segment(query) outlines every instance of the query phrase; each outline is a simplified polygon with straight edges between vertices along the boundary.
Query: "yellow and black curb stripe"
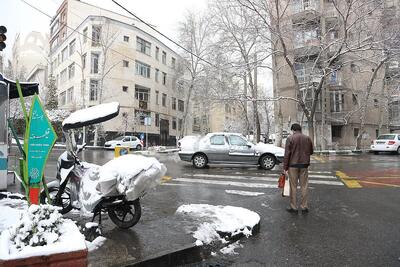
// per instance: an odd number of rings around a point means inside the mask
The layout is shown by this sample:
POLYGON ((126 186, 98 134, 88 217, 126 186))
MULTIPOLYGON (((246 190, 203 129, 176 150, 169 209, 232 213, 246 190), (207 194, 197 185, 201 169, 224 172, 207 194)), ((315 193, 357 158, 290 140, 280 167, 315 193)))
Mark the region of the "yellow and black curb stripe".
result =
POLYGON ((362 187, 358 181, 351 177, 347 176, 348 175, 343 172, 339 171, 336 171, 336 177, 337 175, 348 188, 362 188, 362 187))

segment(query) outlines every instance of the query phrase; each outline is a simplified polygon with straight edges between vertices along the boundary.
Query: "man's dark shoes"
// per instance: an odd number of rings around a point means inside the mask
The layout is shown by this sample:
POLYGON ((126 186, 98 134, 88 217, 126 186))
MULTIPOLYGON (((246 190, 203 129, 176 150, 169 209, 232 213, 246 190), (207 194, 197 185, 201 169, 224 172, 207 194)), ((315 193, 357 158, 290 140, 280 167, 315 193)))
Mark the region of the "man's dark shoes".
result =
POLYGON ((287 207, 286 210, 291 213, 298 213, 298 210, 296 209, 291 208, 293 207, 287 207))
POLYGON ((308 213, 309 211, 309 209, 308 208, 304 208, 303 210, 302 208, 302 213, 308 213))

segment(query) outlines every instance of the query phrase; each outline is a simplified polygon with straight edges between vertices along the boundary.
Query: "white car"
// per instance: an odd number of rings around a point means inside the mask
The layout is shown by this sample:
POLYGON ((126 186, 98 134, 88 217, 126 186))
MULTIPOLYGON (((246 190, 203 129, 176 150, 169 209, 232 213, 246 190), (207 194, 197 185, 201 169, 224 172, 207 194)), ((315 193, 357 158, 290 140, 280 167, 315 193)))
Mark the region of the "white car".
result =
POLYGON ((181 160, 191 162, 195 168, 205 168, 209 164, 238 164, 259 166, 267 170, 273 169, 275 165, 280 163, 283 161, 284 153, 284 149, 271 144, 259 143, 255 145, 249 142, 243 135, 236 133, 226 133, 210 133, 201 138, 189 138, 181 144, 181 151, 178 153, 181 160))
POLYGON ((104 146, 107 149, 113 149, 117 146, 124 146, 133 149, 141 150, 143 146, 143 144, 140 139, 135 136, 121 136, 106 142, 104 146))
POLYGON ((370 150, 376 154, 380 152, 397 152, 397 154, 400 154, 400 134, 382 134, 384 135, 380 135, 377 139, 372 141, 371 144, 370 150))

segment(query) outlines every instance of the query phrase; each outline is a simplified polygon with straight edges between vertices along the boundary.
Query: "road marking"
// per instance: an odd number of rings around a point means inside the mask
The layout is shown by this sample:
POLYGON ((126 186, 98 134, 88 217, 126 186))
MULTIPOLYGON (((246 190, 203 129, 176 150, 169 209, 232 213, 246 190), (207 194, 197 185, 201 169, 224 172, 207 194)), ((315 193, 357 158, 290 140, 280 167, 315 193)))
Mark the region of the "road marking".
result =
POLYGON ((256 196, 263 195, 266 193, 262 192, 245 191, 239 190, 225 190, 226 193, 231 194, 246 196, 256 196))
POLYGON ((392 187, 396 187, 400 188, 400 185, 389 184, 385 183, 376 182, 368 181, 359 181, 362 183, 373 184, 378 185, 382 185, 392 187))
POLYGON ((256 188, 278 188, 276 184, 272 184, 254 183, 237 182, 229 181, 209 180, 201 179, 197 179, 179 178, 175 178, 174 181, 182 182, 197 183, 208 184, 221 185, 225 185, 241 187, 256 188))
POLYGON ((336 171, 336 174, 343 182, 348 188, 362 188, 362 187, 358 182, 357 180, 352 179, 352 178, 347 176, 344 172, 338 171, 336 171))
MULTIPOLYGON (((229 179, 238 180, 242 180, 246 179, 251 180, 256 180, 269 182, 273 182, 275 184, 271 184, 271 185, 276 188, 278 179, 278 178, 255 177, 247 177, 243 178, 243 177, 222 176, 215 177, 216 175, 214 176, 209 177, 212 178, 229 179)), ((343 183, 339 181, 335 181, 315 180, 308 180, 309 184, 319 184, 332 185, 343 186, 343 183)), ((185 179, 185 181, 210 181, 206 179, 201 179, 185 177, 180 177, 178 178, 174 178, 173 181, 179 181, 179 179, 185 179)), ((219 181, 219 182, 228 184, 230 181, 224 182, 226 181, 219 181)), ((249 183, 241 182, 240 183, 247 184, 249 183)), ((206 176, 202 176, 202 177, 207 178, 206 176)), ((218 181, 216 180, 210 180, 213 181, 218 181)))
POLYGON ((173 178, 169 176, 164 176, 162 177, 161 178, 161 183, 164 183, 171 180, 173 178))
MULTIPOLYGON (((229 178, 236 179, 257 179, 271 181, 277 181, 279 177, 279 175, 270 175, 272 174, 261 176, 233 176, 223 175, 203 174, 192 174, 194 175, 188 174, 184 174, 184 175, 196 177, 201 177, 220 178, 226 178, 231 179, 229 178), (268 177, 276 177, 274 178, 266 178, 268 177)), ((309 179, 312 178, 330 179, 337 180, 337 177, 335 176, 331 176, 313 175, 309 175, 309 179)))
POLYGON ((319 156, 312 156, 312 160, 313 159, 320 162, 321 163, 326 163, 326 161, 323 157, 319 156))

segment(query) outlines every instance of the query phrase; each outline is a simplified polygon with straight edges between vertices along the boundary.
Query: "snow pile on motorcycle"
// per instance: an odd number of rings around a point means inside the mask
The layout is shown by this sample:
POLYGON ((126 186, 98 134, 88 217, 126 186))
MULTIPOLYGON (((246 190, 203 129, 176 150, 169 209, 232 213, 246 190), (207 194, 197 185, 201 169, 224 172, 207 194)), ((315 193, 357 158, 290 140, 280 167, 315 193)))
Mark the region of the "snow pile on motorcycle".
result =
POLYGON ((80 196, 81 202, 86 210, 91 211, 95 205, 99 202, 102 196, 109 196, 121 194, 126 196, 127 200, 134 200, 142 196, 151 189, 158 185, 161 181, 161 177, 165 175, 167 168, 156 159, 151 157, 146 157, 139 155, 128 154, 111 160, 101 167, 93 164, 84 163, 91 166, 82 178, 81 185, 80 196))

